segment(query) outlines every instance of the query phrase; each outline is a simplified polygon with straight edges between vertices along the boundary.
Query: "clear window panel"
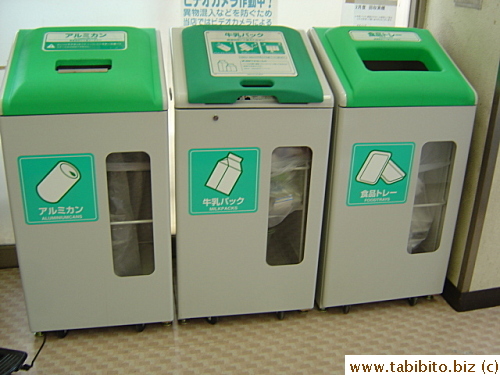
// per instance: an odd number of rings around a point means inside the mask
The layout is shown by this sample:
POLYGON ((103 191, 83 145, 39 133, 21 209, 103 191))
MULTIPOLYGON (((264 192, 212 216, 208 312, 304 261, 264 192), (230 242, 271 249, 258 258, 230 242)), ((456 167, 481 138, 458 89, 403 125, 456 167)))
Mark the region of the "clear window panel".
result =
POLYGON ((453 165, 456 146, 454 142, 428 142, 422 147, 421 157, 418 174, 418 178, 408 244, 408 252, 412 254, 434 252, 439 248, 447 204, 449 187, 452 174, 453 165))
POLYGON ((128 152, 126 153, 115 153, 109 154, 106 160, 108 191, 111 232, 114 273, 119 276, 126 276, 147 275, 152 273, 155 267, 154 260, 152 205, 150 161, 149 155, 143 152, 128 152))
POLYGON ((307 214, 307 207, 312 155, 310 148, 306 147, 279 147, 273 151, 272 157, 268 225, 268 235, 266 261, 271 266, 298 264, 302 262, 304 255, 305 234, 307 214))

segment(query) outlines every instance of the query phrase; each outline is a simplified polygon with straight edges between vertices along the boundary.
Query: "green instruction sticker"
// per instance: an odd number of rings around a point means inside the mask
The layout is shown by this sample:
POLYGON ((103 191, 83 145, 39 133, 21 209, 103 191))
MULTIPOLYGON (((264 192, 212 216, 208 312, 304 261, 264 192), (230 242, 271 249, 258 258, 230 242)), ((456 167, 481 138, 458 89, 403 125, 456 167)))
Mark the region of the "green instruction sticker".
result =
POLYGON ((258 197, 260 152, 259 148, 228 148, 226 149, 194 149, 189 151, 189 208, 190 214, 221 214, 255 212, 258 208, 258 197))
POLYGON ((414 151, 415 143, 367 143, 363 144, 356 144, 353 146, 347 203, 350 206, 392 204, 400 204, 406 202, 411 173, 411 169, 414 151))
POLYGON ((18 158, 18 164, 26 224, 44 224, 73 222, 94 221, 98 220, 97 199, 95 180, 94 159, 92 154, 71 154, 63 155, 22 156, 18 158))
POLYGON ((125 50, 127 47, 127 33, 123 31, 86 31, 82 32, 74 31, 70 31, 66 32, 49 32, 44 35, 43 51, 62 51, 85 50, 125 50))

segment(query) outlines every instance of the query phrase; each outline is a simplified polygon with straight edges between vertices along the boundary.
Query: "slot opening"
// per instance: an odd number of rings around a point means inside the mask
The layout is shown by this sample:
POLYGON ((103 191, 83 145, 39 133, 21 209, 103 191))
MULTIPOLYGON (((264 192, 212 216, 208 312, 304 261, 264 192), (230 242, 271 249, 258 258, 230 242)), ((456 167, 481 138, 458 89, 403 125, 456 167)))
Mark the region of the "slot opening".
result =
POLYGON ((401 61, 389 60, 362 60, 366 68, 371 71, 430 71, 423 62, 415 60, 405 60, 401 61))
POLYGON ((376 72, 381 71, 440 71, 441 69, 437 62, 427 50, 419 48, 388 48, 362 48, 358 50, 358 54, 366 69, 376 72))
POLYGON ((99 60, 61 60, 56 62, 55 70, 59 73, 105 73, 112 69, 112 64, 111 60, 105 59, 99 60))
POLYGON ((242 87, 253 88, 265 88, 272 87, 274 86, 274 82, 270 80, 266 80, 262 79, 264 80, 244 80, 240 83, 242 87))

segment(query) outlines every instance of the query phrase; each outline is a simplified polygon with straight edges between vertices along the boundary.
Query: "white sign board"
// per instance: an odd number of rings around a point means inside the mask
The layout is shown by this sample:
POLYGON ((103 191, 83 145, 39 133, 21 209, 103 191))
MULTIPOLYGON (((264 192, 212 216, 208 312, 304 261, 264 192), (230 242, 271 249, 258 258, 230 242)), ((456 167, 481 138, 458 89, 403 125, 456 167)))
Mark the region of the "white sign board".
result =
POLYGON ((342 8, 341 25, 356 26, 383 26, 387 27, 398 26, 408 26, 408 19, 411 2, 411 0, 344 0, 342 8))
POLYGON ((277 4, 278 0, 184 0, 182 4, 183 26, 200 25, 262 25, 260 26, 276 24, 277 4))

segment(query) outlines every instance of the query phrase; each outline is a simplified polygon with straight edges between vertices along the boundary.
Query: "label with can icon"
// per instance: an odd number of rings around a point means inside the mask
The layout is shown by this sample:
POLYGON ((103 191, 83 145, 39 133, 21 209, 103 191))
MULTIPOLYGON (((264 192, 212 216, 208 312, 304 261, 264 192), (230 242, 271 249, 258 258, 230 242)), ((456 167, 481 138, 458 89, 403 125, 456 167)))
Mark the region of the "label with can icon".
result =
POLYGON ((67 154, 63 155, 39 155, 19 156, 18 164, 25 219, 27 224, 48 224, 93 221, 98 220, 97 195, 95 176, 94 156, 90 154, 67 154))
POLYGON ((37 194, 45 201, 51 203, 58 203, 80 179, 81 177, 80 173, 74 165, 65 161, 59 161, 37 186, 37 194))

